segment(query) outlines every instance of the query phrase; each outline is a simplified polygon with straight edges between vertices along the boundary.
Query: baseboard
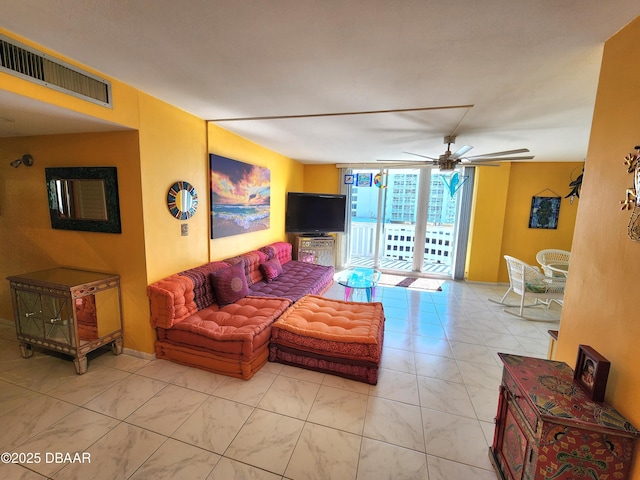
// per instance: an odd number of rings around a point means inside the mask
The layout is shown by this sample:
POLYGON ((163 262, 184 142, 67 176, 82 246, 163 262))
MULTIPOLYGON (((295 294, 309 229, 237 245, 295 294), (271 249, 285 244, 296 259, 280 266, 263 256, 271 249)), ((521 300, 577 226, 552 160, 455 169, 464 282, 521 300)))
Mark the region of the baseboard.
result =
POLYGON ((154 353, 152 354, 135 350, 127 348, 123 348, 123 353, 128 355, 147 360, 155 360, 156 358, 156 354, 154 353))

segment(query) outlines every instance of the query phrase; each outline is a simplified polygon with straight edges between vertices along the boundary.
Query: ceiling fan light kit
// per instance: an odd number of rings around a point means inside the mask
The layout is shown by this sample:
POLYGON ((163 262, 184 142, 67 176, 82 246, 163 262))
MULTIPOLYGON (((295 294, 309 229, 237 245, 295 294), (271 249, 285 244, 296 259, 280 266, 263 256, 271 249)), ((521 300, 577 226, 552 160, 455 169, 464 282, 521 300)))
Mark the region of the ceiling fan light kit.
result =
MULTIPOLYGON (((474 146, 463 145, 454 152, 451 152, 451 145, 455 143, 456 136, 444 136, 444 143, 447 144, 447 150, 436 159, 428 156, 410 152, 404 152, 404 153, 417 156, 429 160, 428 162, 417 162, 409 160, 392 160, 390 161, 402 163, 406 165, 414 165, 419 164, 434 165, 439 167, 440 171, 450 171, 455 169, 458 165, 469 166, 489 166, 484 162, 517 161, 534 159, 533 155, 523 156, 509 156, 530 152, 527 148, 496 152, 472 156, 465 156, 474 146)), ((384 162, 389 162, 390 160, 377 160, 384 162)))

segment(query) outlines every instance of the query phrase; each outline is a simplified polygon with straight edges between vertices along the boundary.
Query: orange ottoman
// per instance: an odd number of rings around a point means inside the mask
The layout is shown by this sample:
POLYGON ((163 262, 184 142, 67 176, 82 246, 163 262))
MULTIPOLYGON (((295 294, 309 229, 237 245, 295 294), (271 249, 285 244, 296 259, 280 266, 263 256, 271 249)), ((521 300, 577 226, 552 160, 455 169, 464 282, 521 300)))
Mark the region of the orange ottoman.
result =
POLYGON ((282 314, 272 325, 271 340, 269 348, 269 360, 318 371, 337 375, 375 385, 377 383, 378 371, 382 350, 385 317, 382 304, 377 302, 367 303, 341 301, 313 295, 306 295, 282 314))

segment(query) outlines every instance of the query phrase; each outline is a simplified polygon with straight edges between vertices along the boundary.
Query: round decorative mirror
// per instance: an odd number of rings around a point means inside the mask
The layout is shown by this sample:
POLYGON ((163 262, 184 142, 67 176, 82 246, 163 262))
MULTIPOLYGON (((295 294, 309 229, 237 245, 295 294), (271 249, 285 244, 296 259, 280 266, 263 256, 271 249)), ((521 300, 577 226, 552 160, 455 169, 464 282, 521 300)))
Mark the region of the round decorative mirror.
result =
POLYGON ((170 212, 176 219, 183 220, 191 218, 196 212, 198 204, 198 197, 195 188, 187 182, 180 181, 173 184, 170 188, 167 197, 167 204, 170 212))

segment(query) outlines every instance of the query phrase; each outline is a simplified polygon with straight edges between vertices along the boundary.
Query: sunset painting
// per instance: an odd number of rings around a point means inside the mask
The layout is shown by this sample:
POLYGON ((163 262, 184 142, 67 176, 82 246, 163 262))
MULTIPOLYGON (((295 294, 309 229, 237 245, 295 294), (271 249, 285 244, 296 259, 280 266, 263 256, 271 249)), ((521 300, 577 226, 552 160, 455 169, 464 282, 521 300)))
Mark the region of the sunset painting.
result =
POLYGON ((211 209, 211 238, 216 239, 270 228, 270 173, 269 169, 248 164, 216 155, 210 154, 211 209))

